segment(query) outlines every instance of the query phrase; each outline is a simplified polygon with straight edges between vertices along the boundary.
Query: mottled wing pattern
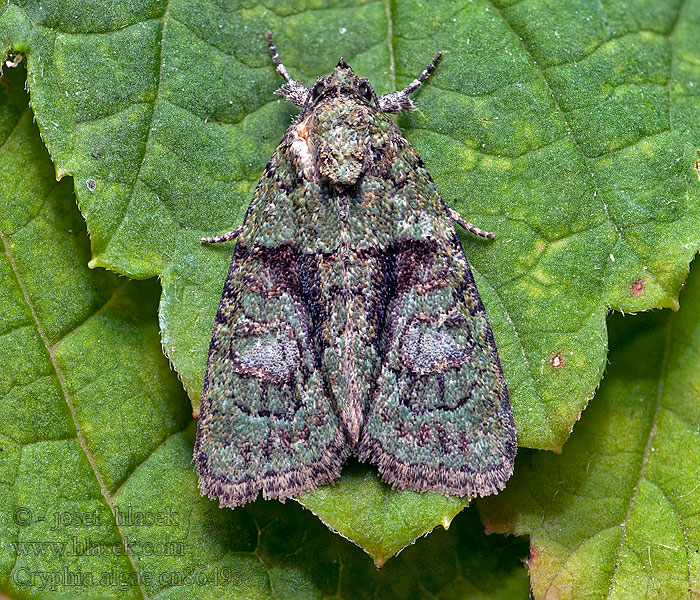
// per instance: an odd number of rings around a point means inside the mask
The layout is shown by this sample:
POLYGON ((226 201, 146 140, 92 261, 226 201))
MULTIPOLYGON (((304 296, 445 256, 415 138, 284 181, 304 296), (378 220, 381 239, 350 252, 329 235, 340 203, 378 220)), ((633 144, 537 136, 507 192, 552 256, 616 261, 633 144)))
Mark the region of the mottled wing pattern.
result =
POLYGON ((307 195, 297 188, 308 184, 299 174, 302 170, 289 150, 289 134, 274 154, 257 188, 236 247, 217 314, 209 353, 194 456, 202 493, 219 499, 222 506, 236 506, 254 500, 261 489, 265 498, 285 498, 306 492, 321 484, 337 478, 349 450, 323 379, 314 344, 312 319, 303 296, 303 277, 299 267, 301 250, 295 240, 305 237, 297 232, 295 213, 307 195))
POLYGON ((394 186, 384 194, 385 213, 395 215, 395 241, 391 250, 392 288, 386 309, 380 347, 382 360, 358 451, 359 458, 376 463, 383 479, 397 489, 428 490, 457 495, 484 496, 501 490, 512 471, 516 445, 515 429, 507 391, 490 326, 461 245, 442 199, 419 156, 396 128, 382 154, 376 154, 374 164, 368 171, 368 178, 376 177, 394 186))

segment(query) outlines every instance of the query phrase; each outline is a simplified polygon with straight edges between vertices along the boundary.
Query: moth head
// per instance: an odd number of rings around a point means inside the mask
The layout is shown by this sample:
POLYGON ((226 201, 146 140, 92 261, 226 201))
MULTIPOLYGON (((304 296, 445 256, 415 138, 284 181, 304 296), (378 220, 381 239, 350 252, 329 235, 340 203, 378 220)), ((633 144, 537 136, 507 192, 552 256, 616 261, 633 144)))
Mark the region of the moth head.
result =
POLYGON ((319 77, 309 91, 308 106, 312 107, 328 97, 345 96, 353 97, 367 104, 376 103, 377 99, 376 93, 367 79, 358 77, 341 57, 336 67, 328 77, 319 77))
POLYGON ((309 136, 308 144, 316 165, 319 178, 335 188, 346 188, 356 183, 367 163, 368 132, 373 110, 368 107, 372 102, 376 102, 376 95, 368 81, 355 75, 351 68, 341 58, 337 66, 328 77, 319 77, 309 91, 309 100, 302 114, 302 120, 309 110, 313 115, 313 126, 309 136))

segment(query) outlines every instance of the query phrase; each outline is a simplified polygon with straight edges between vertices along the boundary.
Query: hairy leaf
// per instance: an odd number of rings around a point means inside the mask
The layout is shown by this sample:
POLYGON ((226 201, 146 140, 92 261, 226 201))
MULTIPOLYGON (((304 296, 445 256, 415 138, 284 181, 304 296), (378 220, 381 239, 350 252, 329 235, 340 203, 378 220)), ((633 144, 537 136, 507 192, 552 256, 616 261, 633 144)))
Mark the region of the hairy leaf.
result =
POLYGON ((520 561, 527 551, 522 541, 493 536, 487 540, 474 510, 465 512, 448 532, 443 531, 419 542, 379 573, 359 549, 337 536, 296 503, 259 502, 237 510, 220 510, 214 502, 200 496, 191 462, 194 429, 189 401, 161 351, 156 315, 159 287, 154 281, 136 282, 100 270, 88 270, 89 244, 68 178, 57 184, 22 91, 23 72, 7 72, 0 95, 0 243, 0 591, 14 598, 174 599, 205 598, 424 598, 528 598, 527 574, 520 561))
POLYGON ((681 309, 675 314, 664 310, 637 317, 615 317, 611 323, 610 365, 604 382, 559 457, 543 452, 523 453, 506 492, 480 505, 490 529, 531 536, 530 571, 534 598, 696 598, 700 590, 700 524, 698 517, 700 486, 700 270, 696 264, 681 297, 681 309))
MULTIPOLYGON (((609 308, 626 311, 677 306, 677 293, 700 241, 698 162, 700 70, 695 33, 700 22, 698 0, 640 1, 631 9, 627 2, 481 0, 433 3, 360 1, 229 3, 189 0, 135 0, 104 5, 86 0, 9 1, 0 8, 0 41, 26 56, 33 110, 59 176, 70 174, 91 235, 92 263, 138 279, 159 275, 163 285, 159 311, 163 346, 197 407, 211 328, 232 247, 201 247, 199 236, 229 230, 240 223, 258 177, 295 111, 272 95, 281 82, 265 50, 264 31, 271 30, 291 75, 308 83, 331 70, 341 55, 382 93, 407 85, 439 50, 446 52, 440 66, 415 99, 420 110, 397 120, 420 153, 442 192, 472 222, 497 234, 494 241, 463 238, 493 325, 512 399, 521 446, 559 449, 600 381, 607 351, 606 314, 609 308)), ((380 527, 367 539, 364 511, 346 511, 356 497, 362 506, 381 507, 385 495, 395 494, 368 478, 359 491, 352 476, 308 502, 331 527, 345 532, 377 557, 414 539, 415 527, 390 540, 380 527)), ((437 497, 421 530, 427 531, 445 518, 445 502, 437 497)), ((410 511, 412 496, 406 494, 390 501, 410 511)))

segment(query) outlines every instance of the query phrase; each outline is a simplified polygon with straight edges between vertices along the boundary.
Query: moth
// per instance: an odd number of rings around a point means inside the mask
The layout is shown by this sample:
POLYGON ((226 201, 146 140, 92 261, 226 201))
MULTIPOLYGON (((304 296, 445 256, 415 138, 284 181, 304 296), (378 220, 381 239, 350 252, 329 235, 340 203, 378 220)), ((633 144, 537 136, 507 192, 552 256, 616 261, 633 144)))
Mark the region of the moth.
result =
POLYGON ((349 454, 376 465, 383 480, 395 488, 473 497, 497 493, 511 475, 517 443, 514 421, 492 331, 453 222, 479 236, 494 237, 467 222, 445 204, 419 156, 387 114, 415 108, 408 97, 430 76, 441 54, 405 89, 378 97, 367 79, 356 76, 342 58, 328 77, 318 77, 310 88, 289 76, 268 33, 269 50, 277 70, 286 82, 277 93, 302 110, 267 163, 241 226, 229 233, 201 240, 209 244, 237 240, 213 328, 194 452, 201 492, 232 508, 259 496, 284 500, 336 480, 349 454))

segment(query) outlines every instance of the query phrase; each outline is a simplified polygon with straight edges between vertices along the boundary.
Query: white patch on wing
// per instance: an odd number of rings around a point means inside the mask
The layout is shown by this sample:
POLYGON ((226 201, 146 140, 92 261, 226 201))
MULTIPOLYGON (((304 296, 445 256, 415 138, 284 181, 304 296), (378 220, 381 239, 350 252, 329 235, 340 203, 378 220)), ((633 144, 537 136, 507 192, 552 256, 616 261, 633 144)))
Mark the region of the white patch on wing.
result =
POLYGON ((234 352, 232 357, 233 371, 244 377, 256 377, 261 380, 278 384, 292 380, 300 365, 300 355, 297 343, 290 328, 282 326, 270 328, 267 332, 259 332, 240 338, 237 345, 242 347, 240 352, 234 352))
POLYGON ((299 171, 305 179, 310 180, 314 178, 315 167, 314 166, 314 157, 308 140, 309 132, 309 116, 305 120, 298 124, 293 132, 294 137, 290 148, 292 153, 297 157, 299 171))
POLYGON ((407 325, 403 332, 400 343, 399 352, 403 364, 416 374, 423 375, 436 374, 452 368, 459 368, 466 362, 471 352, 473 345, 470 339, 462 339, 460 344, 459 336, 464 338, 463 326, 449 327, 442 323, 417 318, 413 318, 407 325))

